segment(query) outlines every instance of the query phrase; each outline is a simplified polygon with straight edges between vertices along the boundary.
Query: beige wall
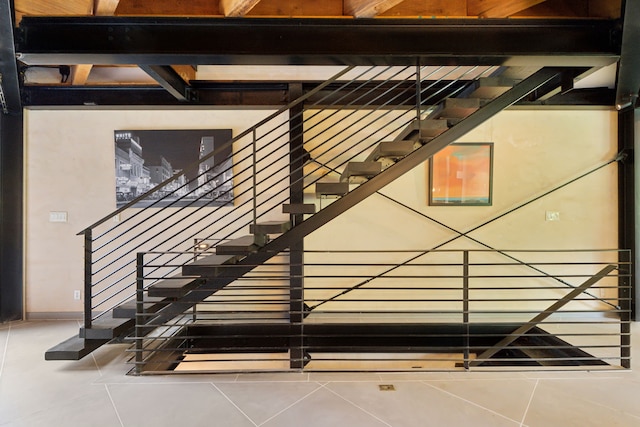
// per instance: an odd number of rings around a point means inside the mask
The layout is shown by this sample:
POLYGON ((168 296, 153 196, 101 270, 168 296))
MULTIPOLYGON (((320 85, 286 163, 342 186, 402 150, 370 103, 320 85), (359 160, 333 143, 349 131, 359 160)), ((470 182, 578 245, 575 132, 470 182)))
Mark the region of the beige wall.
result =
MULTIPOLYGON (((35 315, 42 313, 76 313, 82 311, 82 302, 73 300, 73 290, 82 289, 82 238, 75 234, 115 209, 113 157, 113 130, 120 129, 232 128, 235 135, 268 115, 268 111, 61 110, 28 110, 25 115, 26 131, 26 312, 35 315), (52 210, 68 212, 68 223, 49 223, 49 214, 52 210)), ((531 110, 511 109, 500 114, 468 134, 461 141, 494 143, 493 207, 429 207, 427 203, 427 168, 421 166, 385 188, 383 192, 459 231, 465 231, 501 214, 615 157, 617 141, 616 113, 608 110, 531 110)), ((617 171, 614 164, 522 208, 474 232, 473 237, 495 248, 508 249, 550 249, 615 248, 617 244, 617 171), (545 221, 545 211, 560 211, 560 222, 545 221)), ((308 249, 361 249, 365 248, 428 249, 455 237, 454 233, 378 196, 374 195, 306 239, 308 249)), ((483 248, 467 239, 458 239, 445 248, 483 248)))
POLYGON ((83 289, 83 238, 75 234, 115 210, 114 129, 190 129, 231 128, 234 136, 271 114, 271 110, 241 111, 192 110, 173 111, 169 110, 54 110, 27 110, 25 116, 26 240, 26 278, 25 289, 26 313, 36 316, 40 313, 82 312, 82 302, 73 299, 73 291, 83 289), (68 223, 49 222, 49 214, 53 211, 68 212, 68 223))

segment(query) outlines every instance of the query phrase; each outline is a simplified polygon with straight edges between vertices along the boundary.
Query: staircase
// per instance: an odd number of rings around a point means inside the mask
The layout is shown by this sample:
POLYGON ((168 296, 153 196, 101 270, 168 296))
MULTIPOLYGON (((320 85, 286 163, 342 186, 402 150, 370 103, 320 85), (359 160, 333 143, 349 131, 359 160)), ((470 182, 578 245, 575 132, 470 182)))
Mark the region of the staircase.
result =
MULTIPOLYGON (((78 360, 109 341, 136 338, 136 347, 154 348, 154 340, 144 342, 143 337, 160 333, 179 336, 191 310, 196 310, 199 303, 287 251, 290 257, 296 256, 296 247, 306 236, 359 203, 499 112, 540 88, 560 83, 559 70, 543 68, 523 78, 510 78, 508 69, 496 67, 372 67, 365 70, 349 67, 263 121, 202 158, 193 168, 231 146, 234 154, 234 206, 213 207, 196 188, 189 187, 188 195, 165 195, 167 207, 156 208, 134 209, 135 204, 154 193, 154 189, 83 231, 85 246, 85 324, 77 335, 47 351, 46 360, 78 360), (334 113, 340 109, 360 112, 364 118, 343 129, 330 121, 334 113), (384 134, 354 141, 350 136, 381 125, 381 116, 385 123, 384 134), (356 95, 376 84, 374 93, 384 93, 384 103, 379 105, 369 96, 356 95), (120 214, 126 218, 114 227, 109 219, 120 214), (330 85, 338 88, 329 95, 323 95, 330 85)), ((286 323, 303 314, 304 308, 291 297, 291 314, 286 323)), ((179 178, 173 177, 156 187, 161 188, 179 178)), ((191 182, 203 182, 201 174, 191 182)))

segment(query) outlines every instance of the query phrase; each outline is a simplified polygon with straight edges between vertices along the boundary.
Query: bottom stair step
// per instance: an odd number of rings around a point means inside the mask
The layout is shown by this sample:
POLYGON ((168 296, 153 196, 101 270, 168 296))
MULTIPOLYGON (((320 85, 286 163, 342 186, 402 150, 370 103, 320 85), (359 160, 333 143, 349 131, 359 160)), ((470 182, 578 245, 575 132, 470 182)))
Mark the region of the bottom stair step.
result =
POLYGON ((110 312, 92 322, 92 324, 90 328, 81 327, 79 337, 92 340, 110 340, 118 337, 130 331, 135 325, 134 319, 130 319, 114 318, 110 312))
POLYGON ((96 349, 110 341, 105 339, 86 339, 76 335, 51 348, 45 352, 45 360, 79 360, 96 349))

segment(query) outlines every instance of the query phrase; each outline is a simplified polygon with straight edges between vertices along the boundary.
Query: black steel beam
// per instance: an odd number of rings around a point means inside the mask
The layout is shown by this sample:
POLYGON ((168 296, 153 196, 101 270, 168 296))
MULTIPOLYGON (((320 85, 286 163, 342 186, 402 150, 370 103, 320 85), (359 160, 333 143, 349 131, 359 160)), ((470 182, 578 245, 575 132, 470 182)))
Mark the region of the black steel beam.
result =
POLYGON ((180 76, 174 69, 169 66, 157 65, 138 65, 144 71, 163 87, 164 89, 181 102, 197 100, 197 94, 180 76))
MULTIPOLYGON (((36 106, 172 106, 186 105, 160 87, 154 86, 53 86, 34 85, 22 87, 22 104, 27 107, 36 106)), ((198 91, 198 99, 188 105, 211 106, 245 106, 249 107, 278 106, 285 106, 291 101, 287 91, 288 83, 216 83, 195 81, 191 86, 198 91)), ((564 94, 558 94, 548 99, 532 101, 528 99, 520 100, 516 105, 554 106, 559 105, 590 105, 615 106, 615 89, 603 88, 574 89, 564 94)), ((372 91, 364 89, 360 91, 363 95, 357 101, 357 105, 368 104, 375 108, 391 99, 397 100, 401 98, 401 88, 388 91, 383 87, 372 91)), ((342 105, 354 100, 353 95, 346 96, 347 91, 334 94, 328 99, 323 91, 309 98, 305 105, 313 105, 321 101, 323 105, 327 104, 342 105)), ((442 97, 448 97, 449 91, 443 91, 432 98, 435 105, 442 97)), ((316 86, 315 82, 302 82, 305 93, 316 86)), ((458 91, 462 82, 450 86, 451 91, 458 91)), ((411 106, 416 100, 412 97, 405 102, 411 106)), ((440 89, 434 89, 430 92, 437 93, 440 89)), ((434 83, 433 88, 440 87, 434 83)))
POLYGON ((21 108, 19 83, 19 79, 14 45, 13 24, 13 14, 10 0, 0 0, 0 114, 21 114, 21 108))
POLYGON ((635 107, 637 101, 640 88, 640 42, 640 2, 631 0, 627 0, 624 7, 623 16, 624 23, 621 44, 621 56, 618 69, 617 81, 616 106, 619 110, 635 107))
MULTIPOLYGON (((169 106, 186 105, 161 87, 149 86, 39 86, 24 86, 22 92, 24 106, 169 106)), ((287 84, 279 83, 225 84, 227 83, 214 84, 194 82, 192 86, 198 91, 198 99, 188 105, 217 106, 283 106, 289 103, 287 84)))
POLYGON ((357 65, 386 64, 411 65, 420 57, 422 64, 515 65, 520 57, 526 57, 524 64, 555 66, 605 65, 617 60, 619 53, 619 22, 615 20, 589 19, 356 19, 312 18, 297 19, 247 18, 69 17, 23 17, 17 38, 17 48, 20 60, 27 64, 141 64, 156 65, 179 64, 293 64, 316 65, 344 64, 357 65))

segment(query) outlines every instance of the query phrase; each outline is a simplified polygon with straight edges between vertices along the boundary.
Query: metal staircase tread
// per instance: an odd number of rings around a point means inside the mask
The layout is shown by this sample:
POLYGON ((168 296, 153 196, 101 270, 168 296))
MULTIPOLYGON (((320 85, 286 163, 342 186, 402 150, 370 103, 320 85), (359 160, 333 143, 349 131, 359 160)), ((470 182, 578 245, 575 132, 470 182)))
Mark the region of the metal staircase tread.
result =
POLYGON ((238 261, 239 257, 236 255, 218 255, 216 254, 203 257, 182 267, 182 273, 186 276, 196 276, 215 277, 226 267, 232 266, 238 261))
POLYGON ((150 297, 179 298, 186 294, 190 290, 195 288, 201 284, 201 279, 197 277, 184 277, 187 275, 176 275, 159 281, 150 286, 147 290, 149 298, 150 297))
MULTIPOLYGON (((112 311, 112 316, 115 318, 125 318, 134 319, 137 311, 137 301, 135 297, 115 307, 112 311)), ((154 297, 145 295, 143 302, 145 313, 154 313, 165 306, 168 301, 166 297, 154 297)))
POLYGON ((444 103, 443 108, 439 113, 439 117, 450 119, 461 119, 466 117, 476 111, 482 106, 479 98, 447 98, 444 103))
POLYGON ((105 339, 109 340, 117 337, 127 332, 133 328, 135 323, 134 319, 118 318, 113 318, 112 313, 108 313, 103 316, 93 321, 90 328, 80 327, 79 338, 103 340, 105 339))
POLYGON ((340 182, 360 183, 378 174, 382 171, 382 165, 380 162, 372 161, 367 161, 363 162, 348 162, 340 178, 340 182))
POLYGON ((449 129, 449 126, 447 120, 436 118, 437 119, 430 118, 428 119, 424 119, 419 122, 415 120, 408 125, 396 138, 395 141, 414 140, 426 137, 435 137, 443 133, 449 129))
POLYGON ((75 335, 49 349, 45 353, 45 360, 49 361, 54 360, 79 360, 88 354, 105 344, 111 340, 105 339, 88 339, 82 338, 78 335, 75 335))
POLYGON ((217 245, 216 248, 216 254, 221 255, 245 255, 249 253, 254 252, 261 246, 265 244, 267 239, 262 235, 254 234, 240 237, 217 245))
POLYGON ((313 214, 316 212, 316 208, 315 204, 294 203, 292 204, 282 204, 282 212, 284 213, 296 215, 297 214, 313 214))
POLYGON ((316 193, 316 197, 338 197, 343 196, 349 192, 349 183, 345 182, 317 182, 315 186, 316 193))
POLYGON ((368 156, 365 161, 376 161, 383 158, 397 159, 403 157, 413 151, 415 142, 411 140, 402 140, 400 141, 387 141, 379 143, 376 147, 368 156))
POLYGON ((291 221, 287 220, 285 221, 268 221, 254 224, 250 224, 250 233, 255 234, 279 234, 283 233, 287 231, 291 228, 291 221))
POLYGON ((519 81, 506 77, 498 76, 496 77, 487 77, 478 79, 476 89, 468 95, 471 98, 492 99, 502 94, 513 87, 519 81))

